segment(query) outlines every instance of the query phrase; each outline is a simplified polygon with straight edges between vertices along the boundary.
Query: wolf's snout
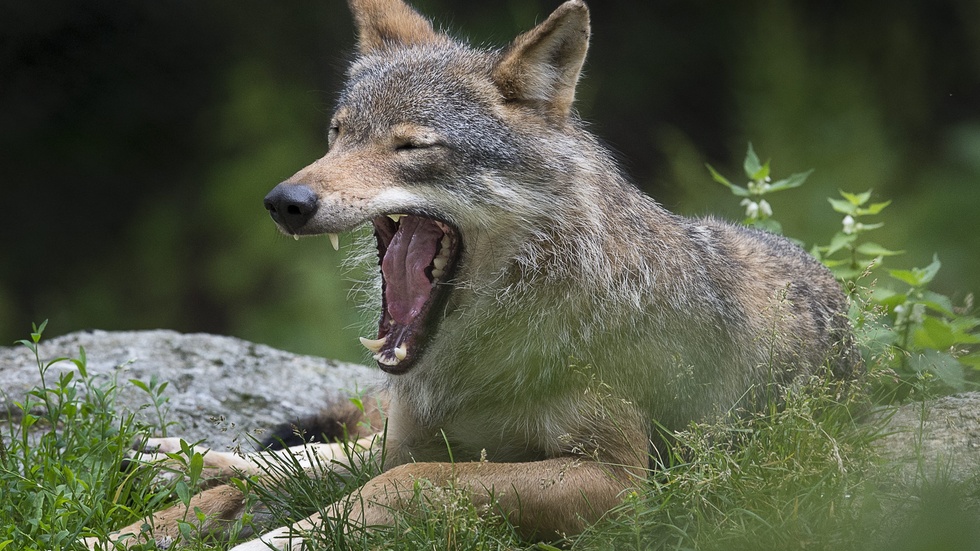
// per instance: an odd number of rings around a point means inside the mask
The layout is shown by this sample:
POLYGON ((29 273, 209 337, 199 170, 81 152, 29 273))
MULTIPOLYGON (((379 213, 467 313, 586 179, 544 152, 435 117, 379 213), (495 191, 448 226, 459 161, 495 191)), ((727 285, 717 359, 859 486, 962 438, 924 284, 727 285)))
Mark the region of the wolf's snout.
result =
POLYGON ((291 234, 296 234, 313 216, 316 212, 318 207, 318 198, 316 194, 310 187, 300 184, 280 183, 264 198, 264 205, 276 223, 285 231, 291 234))

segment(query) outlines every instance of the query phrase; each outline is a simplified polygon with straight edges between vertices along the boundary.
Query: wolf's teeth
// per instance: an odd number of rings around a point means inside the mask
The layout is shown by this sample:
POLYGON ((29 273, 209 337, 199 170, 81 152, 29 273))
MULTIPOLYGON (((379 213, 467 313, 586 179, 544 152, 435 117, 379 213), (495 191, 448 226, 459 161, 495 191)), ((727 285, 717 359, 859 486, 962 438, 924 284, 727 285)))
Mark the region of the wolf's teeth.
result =
POLYGON ((327 236, 329 239, 332 247, 335 251, 339 251, 339 235, 335 233, 328 233, 327 236))
POLYGON ((435 269, 441 271, 445 268, 448 263, 448 258, 442 256, 438 256, 433 259, 433 265, 435 269))
POLYGON ((368 339, 363 337, 359 337, 360 343, 366 348, 372 352, 378 353, 386 341, 386 338, 374 339, 368 339))
POLYGON ((392 219, 394 222, 398 223, 401 218, 407 215, 403 214, 389 214, 388 217, 392 219))
POLYGON ((407 346, 403 345, 395 348, 393 351, 398 363, 399 362, 407 357, 407 346))

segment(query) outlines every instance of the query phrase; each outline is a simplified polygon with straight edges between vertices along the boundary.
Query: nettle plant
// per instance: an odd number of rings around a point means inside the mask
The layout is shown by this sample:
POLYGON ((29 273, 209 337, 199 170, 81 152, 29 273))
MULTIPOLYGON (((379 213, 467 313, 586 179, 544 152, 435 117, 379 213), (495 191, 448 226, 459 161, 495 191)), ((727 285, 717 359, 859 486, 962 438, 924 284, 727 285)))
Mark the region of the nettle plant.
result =
MULTIPOLYGON (((851 299, 850 316, 867 365, 879 375, 881 398, 888 400, 902 400, 913 394, 933 395, 980 387, 980 318, 972 315, 974 295, 970 294, 958 305, 949 297, 928 289, 942 265, 937 255, 927 267, 906 269, 888 269, 883 266, 885 258, 901 255, 904 251, 890 250, 868 239, 868 234, 883 227, 885 223, 871 219, 890 205, 891 201, 871 202, 872 190, 861 193, 840 192, 840 198, 828 198, 831 208, 843 216, 840 229, 826 245, 813 244, 809 251, 830 269, 845 287, 851 299)), ((773 217, 773 210, 765 196, 772 193, 801 186, 813 170, 771 183, 770 161, 762 163, 750 144, 742 167, 749 180, 745 187, 735 185, 708 164, 707 168, 713 179, 727 187, 747 211, 743 224, 782 234, 782 227, 773 217)))

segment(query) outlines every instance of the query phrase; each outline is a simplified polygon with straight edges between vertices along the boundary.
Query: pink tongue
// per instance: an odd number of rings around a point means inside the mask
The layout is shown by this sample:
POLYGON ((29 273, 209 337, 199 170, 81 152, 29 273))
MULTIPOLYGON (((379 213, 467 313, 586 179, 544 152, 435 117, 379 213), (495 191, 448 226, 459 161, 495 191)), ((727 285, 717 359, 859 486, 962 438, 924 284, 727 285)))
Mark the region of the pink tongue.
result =
POLYGON ((426 219, 413 216, 404 216, 400 221, 398 229, 388 245, 381 266, 385 281, 385 295, 388 312, 394 321, 402 326, 408 326, 420 314, 430 295, 431 283, 425 272, 435 256, 443 233, 436 224, 426 219))

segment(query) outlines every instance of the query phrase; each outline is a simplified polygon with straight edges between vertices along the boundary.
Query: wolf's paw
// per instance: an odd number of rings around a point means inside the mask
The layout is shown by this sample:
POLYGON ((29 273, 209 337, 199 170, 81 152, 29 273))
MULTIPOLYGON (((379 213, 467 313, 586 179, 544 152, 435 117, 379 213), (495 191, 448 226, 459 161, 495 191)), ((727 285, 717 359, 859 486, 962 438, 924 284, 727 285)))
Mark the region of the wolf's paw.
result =
POLYGON ((182 439, 173 437, 165 438, 137 438, 132 447, 126 456, 121 467, 125 470, 143 465, 150 465, 156 469, 153 479, 153 484, 159 487, 168 485, 181 478, 188 472, 191 459, 196 454, 206 457, 209 450, 198 446, 190 446, 186 442, 182 444, 182 439))
MULTIPOLYGON (((132 534, 122 535, 116 532, 110 536, 108 540, 102 538, 94 537, 84 538, 82 542, 88 550, 93 551, 123 549, 127 549, 134 546, 144 547, 147 543, 146 537, 138 537, 132 534)), ((153 539, 154 548, 162 550, 171 549, 175 542, 173 537, 165 536, 161 536, 153 539)))

